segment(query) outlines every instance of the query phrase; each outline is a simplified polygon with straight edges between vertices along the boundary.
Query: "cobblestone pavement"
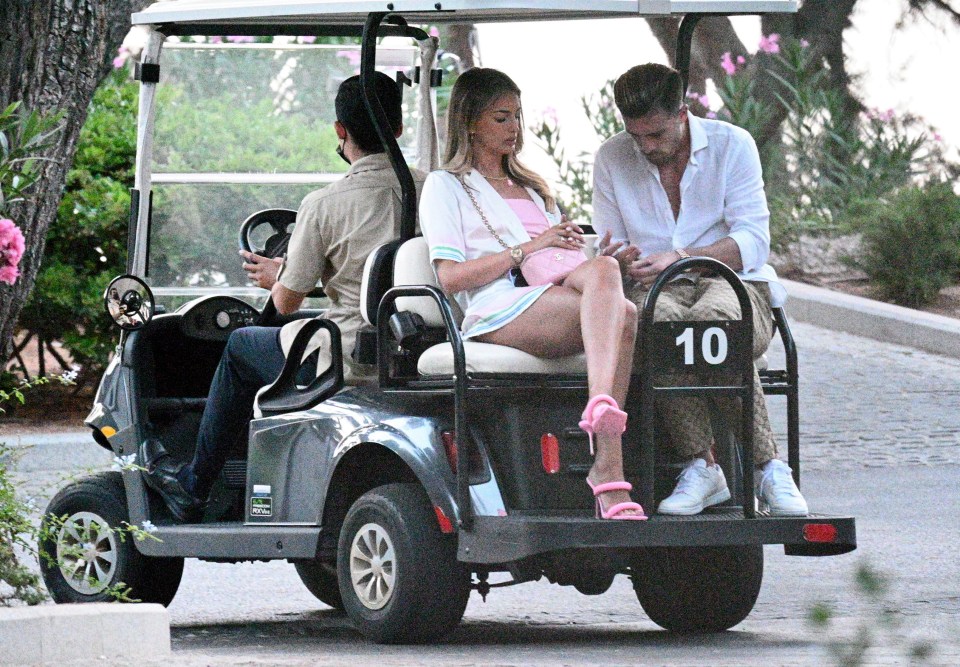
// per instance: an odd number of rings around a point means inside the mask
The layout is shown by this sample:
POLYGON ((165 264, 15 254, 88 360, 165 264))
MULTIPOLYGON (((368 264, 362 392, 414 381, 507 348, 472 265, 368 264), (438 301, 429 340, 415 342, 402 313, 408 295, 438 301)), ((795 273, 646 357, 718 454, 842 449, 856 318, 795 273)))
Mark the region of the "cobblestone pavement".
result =
MULTIPOLYGON (((960 457, 960 360, 925 353, 906 347, 879 342, 796 322, 792 327, 798 349, 800 382, 801 458, 804 470, 869 466, 959 464, 960 457)), ((768 397, 771 417, 783 458, 786 451, 785 398, 768 397)), ((778 340, 769 353, 771 367, 783 367, 783 350, 778 340)))

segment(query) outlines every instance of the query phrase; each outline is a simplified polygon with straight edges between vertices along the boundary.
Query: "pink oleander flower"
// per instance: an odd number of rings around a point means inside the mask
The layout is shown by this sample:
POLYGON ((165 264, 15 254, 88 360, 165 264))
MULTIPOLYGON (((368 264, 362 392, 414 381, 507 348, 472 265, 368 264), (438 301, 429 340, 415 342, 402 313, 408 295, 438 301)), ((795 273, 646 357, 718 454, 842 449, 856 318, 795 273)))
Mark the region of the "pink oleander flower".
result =
POLYGON ((778 33, 772 33, 767 36, 762 36, 758 46, 759 50, 765 53, 772 54, 778 53, 780 50, 779 42, 780 36, 778 33))
POLYGON ((809 41, 805 39, 800 39, 800 44, 801 48, 806 48, 810 46, 810 42, 809 41))
POLYGON ((209 43, 214 44, 219 44, 223 42, 223 41, 222 37, 218 36, 213 36, 209 38, 209 43))
POLYGON ((255 42, 255 37, 251 36, 226 36, 226 41, 234 43, 251 43, 255 42))
POLYGON ((717 113, 713 111, 709 111, 704 115, 709 119, 716 119, 717 117, 717 113))
POLYGON ((739 55, 741 56, 737 56, 736 61, 737 65, 741 66, 745 64, 746 60, 745 56, 739 55))
POLYGON ((544 108, 542 113, 544 121, 548 121, 556 125, 558 122, 558 116, 557 111, 553 106, 544 108))
POLYGON ((732 60, 730 52, 725 52, 722 57, 721 62, 721 66, 728 75, 732 76, 736 72, 737 68, 736 64, 732 60))
POLYGON ((299 39, 300 42, 304 44, 312 44, 316 42, 316 36, 301 36, 299 39))
POLYGON ((937 142, 941 142, 944 140, 943 139, 942 135, 938 132, 934 132, 932 136, 933 140, 937 142))
POLYGON ((124 66, 129 56, 129 49, 125 46, 121 45, 118 49, 118 55, 113 59, 112 63, 114 68, 118 69, 124 66))
POLYGON ((0 217, 0 281, 12 285, 19 275, 18 265, 25 250, 25 240, 21 231, 12 220, 0 217))
POLYGON ((428 34, 432 37, 439 37, 439 31, 437 27, 435 26, 431 26, 428 34))

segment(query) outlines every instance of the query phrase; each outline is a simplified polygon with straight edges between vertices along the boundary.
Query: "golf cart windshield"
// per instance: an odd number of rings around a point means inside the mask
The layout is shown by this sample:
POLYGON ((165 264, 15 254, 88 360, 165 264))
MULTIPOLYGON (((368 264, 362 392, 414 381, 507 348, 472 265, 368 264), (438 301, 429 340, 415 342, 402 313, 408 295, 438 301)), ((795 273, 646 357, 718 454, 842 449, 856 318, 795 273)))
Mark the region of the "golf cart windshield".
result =
MULTIPOLYGON (((163 45, 155 108, 152 160, 152 210, 147 280, 158 297, 202 294, 205 288, 263 298, 267 292, 249 286, 238 255, 238 230, 242 221, 253 212, 273 208, 296 209, 306 193, 340 179, 349 166, 336 155, 334 96, 341 81, 358 72, 360 45, 334 45, 255 43, 252 38, 230 37, 232 43, 189 42, 172 39, 163 45)), ((377 68, 393 77, 399 72, 412 77, 418 50, 403 39, 403 44, 378 48, 377 68)), ((406 160, 415 162, 416 90, 404 85, 404 132, 398 142, 406 160)), ((258 229, 266 238, 269 226, 258 229)))

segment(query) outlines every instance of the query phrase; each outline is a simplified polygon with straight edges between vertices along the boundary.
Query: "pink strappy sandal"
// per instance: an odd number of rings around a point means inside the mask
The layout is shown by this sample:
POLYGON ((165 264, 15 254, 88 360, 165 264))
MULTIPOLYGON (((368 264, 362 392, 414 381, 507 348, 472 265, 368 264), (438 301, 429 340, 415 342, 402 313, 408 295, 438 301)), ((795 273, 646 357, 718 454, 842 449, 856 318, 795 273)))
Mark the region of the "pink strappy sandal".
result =
POLYGON ((605 492, 621 490, 628 492, 632 490, 632 485, 624 481, 617 481, 599 484, 595 486, 587 478, 587 482, 595 496, 596 518, 611 520, 647 520, 648 518, 644 513, 642 506, 635 502, 628 502, 618 503, 604 511, 599 496, 605 492), (623 515, 622 511, 635 510, 640 514, 628 515, 623 515))
POLYGON ((613 436, 622 434, 626 428, 627 414, 620 409, 615 399, 606 394, 598 394, 589 400, 584 410, 579 426, 583 430, 588 434, 590 446, 590 453, 594 455, 593 435, 596 434, 613 436))

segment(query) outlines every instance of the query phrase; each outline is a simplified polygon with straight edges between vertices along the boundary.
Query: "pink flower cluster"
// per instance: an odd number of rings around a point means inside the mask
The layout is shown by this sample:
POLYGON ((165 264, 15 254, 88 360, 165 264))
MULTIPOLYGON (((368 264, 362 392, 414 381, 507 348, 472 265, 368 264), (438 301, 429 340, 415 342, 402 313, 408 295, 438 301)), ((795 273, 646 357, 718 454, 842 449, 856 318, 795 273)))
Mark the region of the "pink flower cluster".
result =
POLYGON ((694 91, 688 91, 687 98, 693 101, 697 102, 704 107, 709 108, 710 106, 710 101, 709 97, 705 94, 701 95, 694 91))
POLYGON ((256 41, 255 37, 251 36, 226 36, 226 41, 233 43, 252 43, 256 41))
POLYGON ((0 218, 0 281, 12 285, 20 275, 17 267, 25 249, 24 236, 19 228, 11 219, 0 218))
POLYGON ((117 69, 123 67, 130 55, 129 49, 125 46, 121 45, 118 49, 118 55, 113 59, 112 63, 114 68, 117 69))
POLYGON ((777 33, 771 33, 770 35, 761 37, 758 47, 759 51, 770 54, 779 53, 780 49, 779 41, 781 36, 777 33))
POLYGON ((888 123, 894 120, 895 116, 895 112, 893 108, 889 108, 885 110, 882 110, 874 108, 866 112, 867 117, 870 119, 877 120, 888 123))
POLYGON ((721 62, 721 66, 728 75, 732 76, 736 72, 738 68, 744 65, 746 61, 743 55, 737 56, 735 60, 732 57, 730 52, 725 52, 722 57, 721 62))

